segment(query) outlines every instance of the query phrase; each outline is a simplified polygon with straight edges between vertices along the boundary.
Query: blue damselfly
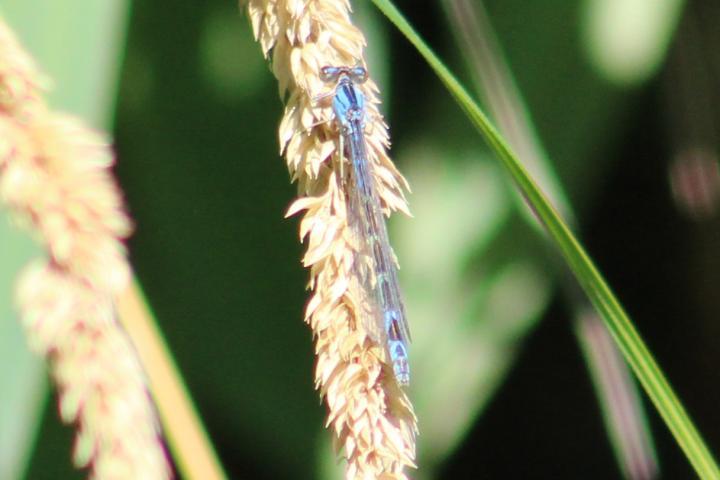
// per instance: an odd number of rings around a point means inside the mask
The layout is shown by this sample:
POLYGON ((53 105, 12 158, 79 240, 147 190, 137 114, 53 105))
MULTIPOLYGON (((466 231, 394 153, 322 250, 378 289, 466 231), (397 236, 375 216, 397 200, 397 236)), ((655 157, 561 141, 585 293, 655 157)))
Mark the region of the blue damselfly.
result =
POLYGON ((400 385, 409 385, 408 347, 410 336, 399 286, 397 267, 389 241, 385 219, 383 215, 366 143, 364 132, 367 113, 365 106, 365 97, 357 85, 367 80, 367 71, 362 67, 341 67, 327 66, 321 69, 321 80, 335 84, 332 104, 336 122, 339 129, 339 141, 340 166, 348 159, 351 167, 344 181, 348 208, 348 222, 360 242, 360 255, 368 256, 372 264, 371 272, 365 272, 361 265, 365 259, 359 258, 355 261, 357 274, 366 291, 366 297, 373 303, 369 319, 360 319, 375 325, 369 331, 381 332, 382 338, 375 339, 386 346, 396 379, 400 385))

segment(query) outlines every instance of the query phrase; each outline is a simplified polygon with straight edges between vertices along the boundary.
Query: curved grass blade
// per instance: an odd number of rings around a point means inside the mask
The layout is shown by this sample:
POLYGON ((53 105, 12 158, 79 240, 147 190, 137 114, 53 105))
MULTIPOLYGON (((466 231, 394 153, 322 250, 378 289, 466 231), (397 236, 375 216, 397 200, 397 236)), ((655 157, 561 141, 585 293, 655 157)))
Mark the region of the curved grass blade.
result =
MULTIPOLYGON (((539 137, 509 67, 505 60, 483 3, 470 0, 443 0, 451 26, 472 73, 477 92, 486 102, 491 117, 495 120, 499 130, 523 160, 525 166, 571 228, 577 230, 577 220, 539 137)), ((647 426, 647 419, 636 384, 601 319, 593 310, 587 298, 578 291, 574 278, 566 271, 568 267, 554 252, 547 261, 562 271, 557 280, 560 284, 564 300, 575 313, 573 320, 576 337, 585 355, 586 363, 605 422, 605 427, 619 466, 627 478, 646 479, 658 477, 659 467, 651 433, 647 426)), ((540 227, 536 219, 523 209, 533 226, 540 227)))
POLYGON ((615 341, 663 419, 700 477, 704 479, 720 479, 720 470, 697 430, 651 354, 618 301, 590 258, 552 205, 523 167, 513 152, 461 84, 427 46, 395 7, 387 0, 372 0, 375 4, 408 39, 431 66, 471 121, 498 156, 503 166, 508 172, 528 204, 557 246, 588 297, 603 318, 615 341))

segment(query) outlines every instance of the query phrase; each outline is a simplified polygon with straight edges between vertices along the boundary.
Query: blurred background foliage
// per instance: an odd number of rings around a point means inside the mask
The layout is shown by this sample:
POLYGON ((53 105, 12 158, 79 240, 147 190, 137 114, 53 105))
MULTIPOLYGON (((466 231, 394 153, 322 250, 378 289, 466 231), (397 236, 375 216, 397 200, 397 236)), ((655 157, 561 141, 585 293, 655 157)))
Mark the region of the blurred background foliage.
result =
MULTIPOLYGON (((276 130, 282 110, 276 85, 244 18, 229 1, 181 2, 106 2, 114 8, 91 8, 88 0, 61 0, 54 9, 40 8, 39 1, 0 3, 0 11, 55 82, 51 102, 111 132, 119 157, 117 172, 137 227, 129 245, 133 264, 230 478, 339 478, 323 424, 324 410, 313 389, 313 348, 309 329, 302 322, 307 274, 299 264, 303 249, 297 238, 297 219, 282 218, 295 193, 278 150, 276 130)), ((368 2, 355 1, 356 19, 368 36, 370 71, 380 81, 394 143, 392 154, 412 185, 412 219, 393 217, 390 232, 402 267, 401 275, 414 336, 412 397, 420 419, 418 478, 622 478, 622 471, 615 459, 588 368, 572 322, 576 311, 561 287, 567 283, 544 240, 520 206, 511 186, 469 123, 418 55, 368 2)), ((713 451, 720 445, 718 361, 720 259, 719 184, 717 167, 720 6, 710 0, 547 0, 486 0, 487 16, 553 169, 546 171, 572 205, 583 240, 623 302, 713 451)), ((4 392, 0 410, 0 446, 11 444, 14 457, 0 462, 28 463, 26 479, 84 478, 70 466, 71 430, 59 424, 54 400, 45 402, 44 375, 21 348, 8 318, 11 282, 33 244, 1 222, 0 241, 2 310, 0 388, 4 392)), ((453 70, 474 87, 472 48, 462 43, 447 2, 396 1, 397 5, 453 70)), ((648 420, 663 478, 692 478, 692 469, 651 407, 648 420)))

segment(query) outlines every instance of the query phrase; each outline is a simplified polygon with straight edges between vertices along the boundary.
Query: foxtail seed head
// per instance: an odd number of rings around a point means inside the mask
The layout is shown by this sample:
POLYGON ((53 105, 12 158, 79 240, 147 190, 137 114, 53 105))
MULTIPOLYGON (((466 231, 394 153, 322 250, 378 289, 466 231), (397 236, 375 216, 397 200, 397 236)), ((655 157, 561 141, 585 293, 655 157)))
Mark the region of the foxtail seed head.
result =
MULTIPOLYGON (((279 90, 286 103, 279 131, 280 152, 285 156, 292 179, 298 183, 299 197, 289 209, 288 216, 304 211, 299 234, 308 246, 302 263, 310 269, 309 288, 313 291, 304 318, 315 334, 317 361, 315 382, 329 409, 327 424, 333 433, 334 446, 347 458, 346 479, 405 478, 404 467, 414 465, 417 422, 409 399, 396 383, 384 346, 378 345, 359 319, 369 307, 354 274, 353 262, 361 248, 347 223, 343 180, 340 175, 337 127, 332 124, 330 102, 317 104, 315 99, 327 97, 328 87, 323 66, 363 64, 364 35, 350 22, 350 3, 342 0, 248 0, 247 6, 252 27, 265 55, 272 58, 272 69, 279 82, 279 90)), ((378 193, 386 214, 397 209, 409 214, 404 194, 408 184, 387 155, 389 140, 386 126, 377 108, 379 102, 377 85, 369 77, 361 86, 368 114, 366 142, 378 193)))

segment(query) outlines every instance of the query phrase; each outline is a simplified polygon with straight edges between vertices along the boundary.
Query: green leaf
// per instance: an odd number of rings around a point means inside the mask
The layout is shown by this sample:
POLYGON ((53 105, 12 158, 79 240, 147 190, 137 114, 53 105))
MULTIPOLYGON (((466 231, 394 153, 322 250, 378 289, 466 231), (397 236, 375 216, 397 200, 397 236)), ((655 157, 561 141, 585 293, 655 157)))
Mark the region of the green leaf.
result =
POLYGON ((88 0, 65 0, 50 2, 39 0, 28 0, 21 2, 10 2, 0 12, 15 32, 24 48, 31 54, 43 73, 47 75, 51 81, 47 97, 52 108, 77 115, 96 128, 109 130, 116 92, 118 72, 123 58, 122 51, 129 8, 128 0, 115 0, 99 2, 88 0))
POLYGON ((13 302, 14 282, 22 266, 40 251, 30 239, 11 225, 6 212, 0 210, 0 282, 0 391, 3 392, 0 404, 0 478, 21 478, 30 455, 31 446, 36 435, 47 390, 42 361, 28 350, 24 332, 15 314, 13 302))
POLYGON ((570 230, 527 172, 514 153, 492 125, 468 93, 417 34, 394 6, 388 0, 372 0, 376 5, 397 27, 417 49, 437 74, 474 125, 480 132, 497 155, 527 202, 558 248, 590 300, 601 315, 626 359, 680 446, 701 478, 720 478, 720 471, 712 456, 656 362, 642 340, 619 302, 589 257, 570 230))
POLYGON ((596 70, 608 80, 620 85, 637 85, 649 79, 662 65, 671 43, 675 29, 683 15, 685 2, 681 0, 671 0, 660 2, 652 0, 623 0, 619 1, 597 0, 589 0, 583 4, 582 22, 583 28, 583 43, 589 60, 596 70))

